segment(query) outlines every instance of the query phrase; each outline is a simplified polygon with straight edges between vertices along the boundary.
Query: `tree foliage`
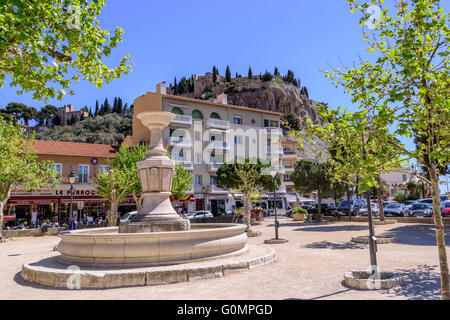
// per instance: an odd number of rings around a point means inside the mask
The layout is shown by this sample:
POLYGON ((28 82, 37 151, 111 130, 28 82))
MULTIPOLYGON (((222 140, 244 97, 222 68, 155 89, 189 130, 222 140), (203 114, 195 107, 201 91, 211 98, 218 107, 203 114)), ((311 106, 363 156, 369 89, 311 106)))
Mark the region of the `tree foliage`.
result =
POLYGON ((0 239, 3 222, 3 209, 9 198, 13 187, 20 187, 30 191, 35 188, 56 184, 57 178, 57 171, 54 169, 52 161, 44 161, 38 162, 36 153, 33 150, 34 142, 33 137, 26 139, 21 132, 21 126, 14 122, 6 122, 0 116, 0 239))
POLYGON ((177 199, 182 201, 189 198, 190 194, 186 193, 192 188, 192 173, 186 170, 183 163, 178 163, 175 167, 175 172, 171 187, 171 192, 174 197, 175 195, 177 199))
POLYGON ((46 101, 50 98, 57 98, 61 100, 66 93, 73 94, 71 84, 82 79, 90 82, 99 88, 124 74, 131 72, 130 56, 124 57, 115 68, 111 69, 102 62, 103 58, 110 56, 111 52, 122 40, 123 30, 118 26, 111 35, 108 30, 101 30, 99 17, 102 9, 106 4, 105 0, 92 1, 84 0, 42 0, 36 1, 2 1, 0 7, 0 88, 8 81, 10 86, 18 87, 17 93, 32 92, 34 99, 46 101))

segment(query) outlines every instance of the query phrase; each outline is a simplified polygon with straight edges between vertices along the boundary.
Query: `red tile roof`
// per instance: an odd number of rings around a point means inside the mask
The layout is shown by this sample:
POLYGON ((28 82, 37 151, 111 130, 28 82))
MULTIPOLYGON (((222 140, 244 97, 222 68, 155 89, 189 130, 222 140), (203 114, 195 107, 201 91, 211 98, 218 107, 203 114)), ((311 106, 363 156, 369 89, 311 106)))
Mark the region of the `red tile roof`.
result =
POLYGON ((95 144, 82 143, 70 142, 54 141, 42 140, 36 140, 36 144, 34 146, 34 151, 38 154, 51 154, 64 155, 85 156, 108 157, 114 157, 116 152, 115 148, 109 145, 95 144))

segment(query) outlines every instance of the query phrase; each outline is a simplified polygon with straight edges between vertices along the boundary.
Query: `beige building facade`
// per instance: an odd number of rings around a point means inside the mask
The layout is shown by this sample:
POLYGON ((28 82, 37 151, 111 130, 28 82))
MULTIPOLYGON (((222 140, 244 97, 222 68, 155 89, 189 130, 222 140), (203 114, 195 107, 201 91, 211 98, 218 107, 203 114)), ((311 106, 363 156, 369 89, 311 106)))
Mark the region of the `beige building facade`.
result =
MULTIPOLYGON (((193 179, 193 186, 191 193, 196 200, 190 204, 189 211, 200 210, 209 210, 214 214, 226 213, 241 205, 241 194, 236 190, 218 188, 215 184, 215 174, 222 163, 239 159, 250 158, 266 159, 271 162, 273 168, 283 176, 285 172, 283 165, 284 150, 282 144, 283 135, 280 126, 281 113, 227 104, 227 98, 225 94, 219 95, 215 101, 207 101, 166 94, 165 82, 157 85, 156 92, 149 92, 134 100, 133 129, 133 136, 125 138, 124 145, 136 145, 149 142, 150 132, 136 117, 139 112, 154 111, 163 111, 175 113, 176 117, 163 132, 164 142, 172 158, 179 163, 183 163, 186 169, 192 171, 193 179)), ((279 209, 286 209, 286 191, 287 185, 283 184, 274 196, 273 191, 268 192, 264 199, 265 206, 272 208, 275 200, 279 209)), ((292 159, 290 149, 287 153, 288 158, 292 159)))

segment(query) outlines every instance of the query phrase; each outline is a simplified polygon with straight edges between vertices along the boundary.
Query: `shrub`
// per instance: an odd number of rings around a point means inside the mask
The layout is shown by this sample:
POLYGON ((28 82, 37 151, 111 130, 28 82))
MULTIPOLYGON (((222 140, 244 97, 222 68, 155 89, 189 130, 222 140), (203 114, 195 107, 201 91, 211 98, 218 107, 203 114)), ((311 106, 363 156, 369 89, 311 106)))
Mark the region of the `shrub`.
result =
POLYGON ((306 215, 307 217, 308 213, 307 210, 301 207, 295 207, 292 212, 292 214, 302 214, 302 213, 306 215))
POLYGON ((267 72, 261 77, 263 78, 261 78, 263 82, 272 81, 272 77, 273 78, 271 74, 268 72, 267 72))

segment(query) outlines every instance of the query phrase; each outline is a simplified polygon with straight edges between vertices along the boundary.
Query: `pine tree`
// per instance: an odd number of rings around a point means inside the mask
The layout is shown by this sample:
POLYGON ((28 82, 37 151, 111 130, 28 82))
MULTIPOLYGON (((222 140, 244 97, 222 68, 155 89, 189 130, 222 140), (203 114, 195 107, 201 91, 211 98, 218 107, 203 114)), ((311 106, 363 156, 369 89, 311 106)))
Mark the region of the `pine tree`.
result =
POLYGON ((216 83, 217 81, 217 77, 218 71, 216 67, 217 66, 213 66, 213 83, 216 83))
POLYGON ((227 66, 226 71, 226 82, 231 82, 231 72, 229 66, 227 66))
POLYGON ((249 67, 248 74, 248 78, 251 79, 252 79, 253 76, 251 67, 249 67))
POLYGON ((112 109, 109 103, 107 98, 105 98, 104 107, 104 114, 107 114, 112 113, 112 109))
POLYGON ((92 110, 91 106, 89 109, 89 117, 93 117, 92 110))
POLYGON ((176 96, 178 89, 177 80, 175 76, 174 83, 174 93, 176 96))

